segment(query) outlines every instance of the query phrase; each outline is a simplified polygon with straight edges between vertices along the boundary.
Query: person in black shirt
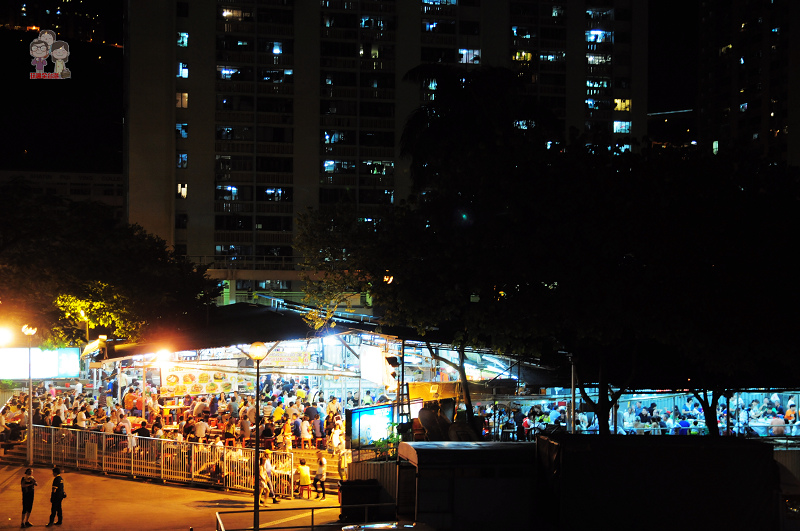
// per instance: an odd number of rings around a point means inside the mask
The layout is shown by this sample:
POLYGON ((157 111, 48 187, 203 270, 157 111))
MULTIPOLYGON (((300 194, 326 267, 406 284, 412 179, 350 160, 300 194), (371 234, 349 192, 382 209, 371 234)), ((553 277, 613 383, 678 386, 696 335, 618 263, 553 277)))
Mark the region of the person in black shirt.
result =
POLYGON ((58 520, 55 523, 55 525, 62 525, 62 500, 66 497, 63 480, 60 475, 61 473, 60 468, 54 466, 53 471, 54 479, 52 485, 51 495, 50 499, 51 503, 51 512, 49 522, 46 527, 54 526, 54 521, 57 516, 58 520))
POLYGON ((141 426, 141 427, 133 431, 135 432, 133 433, 140 437, 144 437, 149 438, 151 434, 149 430, 146 426, 147 426, 146 421, 142 421, 141 426))
POLYGON ((31 468, 27 468, 24 475, 21 480, 22 500, 22 522, 20 527, 32 527, 29 521, 30 513, 31 515, 34 499, 34 489, 37 484, 35 479, 33 478, 31 468))

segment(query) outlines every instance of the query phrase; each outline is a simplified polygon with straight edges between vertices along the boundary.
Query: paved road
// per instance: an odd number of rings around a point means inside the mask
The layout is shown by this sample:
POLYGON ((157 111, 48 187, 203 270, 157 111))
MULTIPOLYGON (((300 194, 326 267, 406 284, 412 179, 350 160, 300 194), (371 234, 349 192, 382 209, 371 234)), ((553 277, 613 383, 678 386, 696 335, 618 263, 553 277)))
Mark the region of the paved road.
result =
MULTIPOLYGON (((183 530, 214 531, 216 511, 241 510, 248 512, 240 515, 225 515, 223 521, 227 529, 252 528, 253 497, 249 494, 165 484, 155 480, 132 479, 120 476, 107 476, 97 473, 65 469, 62 473, 68 498, 63 503, 64 524, 54 528, 62 530, 125 531, 132 530, 155 531, 179 531, 183 530)), ((331 505, 338 503, 336 495, 329 494, 325 502, 317 500, 284 500, 279 504, 268 503, 260 514, 261 527, 270 529, 269 521, 277 525, 292 526, 306 525, 310 521, 311 507, 325 508, 315 512, 315 524, 337 521, 340 509, 331 505), (293 509, 279 512, 275 509, 293 509)), ((20 480, 26 468, 0 463, 0 529, 19 529, 21 512, 20 480)), ((33 474, 38 483, 33 510, 30 520, 36 527, 42 527, 48 522, 50 509, 49 493, 52 477, 52 468, 34 467, 33 474)))

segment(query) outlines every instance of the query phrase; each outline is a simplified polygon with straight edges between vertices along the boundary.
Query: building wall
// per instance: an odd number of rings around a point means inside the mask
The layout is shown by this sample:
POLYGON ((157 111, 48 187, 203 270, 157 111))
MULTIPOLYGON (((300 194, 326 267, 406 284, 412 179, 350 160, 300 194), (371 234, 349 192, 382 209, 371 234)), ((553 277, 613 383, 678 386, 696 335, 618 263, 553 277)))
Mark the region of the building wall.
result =
POLYGON ((700 85, 700 123, 702 143, 709 152, 716 147, 718 153, 748 153, 755 157, 764 157, 767 161, 797 165, 800 161, 800 152, 797 137, 790 134, 800 125, 799 94, 800 73, 797 65, 800 60, 800 40, 797 30, 800 25, 800 5, 790 0, 755 3, 743 0, 727 1, 716 0, 703 3, 701 10, 700 85))
POLYGON ((154 232, 199 263, 212 264, 214 277, 243 280, 297 278, 291 247, 298 216, 308 208, 328 208, 344 201, 355 203, 366 219, 378 203, 401 200, 410 190, 408 163, 399 157, 399 142, 408 114, 436 91, 404 80, 406 72, 425 61, 512 67, 528 82, 530 96, 552 111, 567 139, 571 128, 615 145, 646 133, 646 3, 629 0, 570 0, 556 4, 542 0, 399 1, 285 0, 215 2, 211 0, 174 1, 129 1, 125 60, 128 68, 127 170, 130 198, 129 219, 154 232), (614 133, 614 121, 632 123, 627 133, 614 133), (632 100, 631 110, 615 109, 616 99, 632 100), (590 42, 591 29, 603 32, 602 43, 590 42), (189 33, 186 47, 178 44, 181 32, 189 33), (189 124, 185 139, 175 124, 189 124), (588 90, 589 77, 604 86, 588 90), (186 109, 176 94, 189 94, 186 109), (603 64, 588 64, 590 55, 603 64))

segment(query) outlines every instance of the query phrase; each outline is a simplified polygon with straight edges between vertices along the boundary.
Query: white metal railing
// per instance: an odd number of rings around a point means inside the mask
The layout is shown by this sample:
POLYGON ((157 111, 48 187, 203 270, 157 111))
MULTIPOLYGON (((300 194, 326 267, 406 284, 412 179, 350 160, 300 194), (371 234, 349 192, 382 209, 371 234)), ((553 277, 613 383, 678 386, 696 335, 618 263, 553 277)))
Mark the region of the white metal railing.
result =
MULTIPOLYGON (((215 485, 230 490, 253 490, 253 473, 254 449, 223 447, 199 443, 180 442, 170 439, 143 438, 132 434, 109 434, 88 430, 33 426, 33 463, 65 467, 138 477, 156 478, 174 482, 215 485)), ((291 496, 294 467, 293 454, 284 452, 272 452, 271 461, 274 469, 273 481, 277 496, 291 496)))

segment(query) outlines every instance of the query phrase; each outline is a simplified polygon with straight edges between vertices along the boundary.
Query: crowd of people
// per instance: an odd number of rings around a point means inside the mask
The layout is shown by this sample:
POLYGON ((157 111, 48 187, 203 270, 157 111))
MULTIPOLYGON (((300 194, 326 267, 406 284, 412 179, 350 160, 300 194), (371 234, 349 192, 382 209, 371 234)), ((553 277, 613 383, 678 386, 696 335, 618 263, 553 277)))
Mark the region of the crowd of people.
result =
MULTIPOLYGON (((790 395, 785 408, 781 403, 781 397, 776 392, 771 396, 751 400, 747 405, 740 397, 731 401, 730 428, 728 422, 728 405, 723 399, 715 412, 716 426, 707 426, 705 413, 700 403, 689 395, 683 403, 660 408, 654 401, 646 406, 641 400, 627 407, 616 409, 616 424, 613 412, 609 417, 609 430, 624 435, 707 435, 710 428, 718 430, 720 434, 761 436, 766 435, 778 436, 800 434, 800 422, 794 395, 790 395)), ((495 425, 501 428, 494 437, 504 440, 532 441, 536 434, 551 429, 568 429, 567 407, 551 402, 531 406, 526 413, 522 407, 502 407, 495 411, 488 407, 479 412, 487 419, 487 433, 495 425)), ((578 410, 575 416, 575 432, 588 434, 599 433, 599 418, 595 415, 578 410)))

